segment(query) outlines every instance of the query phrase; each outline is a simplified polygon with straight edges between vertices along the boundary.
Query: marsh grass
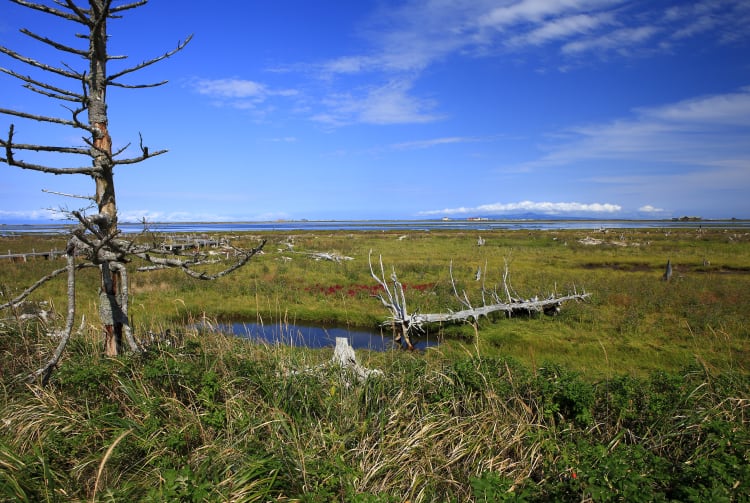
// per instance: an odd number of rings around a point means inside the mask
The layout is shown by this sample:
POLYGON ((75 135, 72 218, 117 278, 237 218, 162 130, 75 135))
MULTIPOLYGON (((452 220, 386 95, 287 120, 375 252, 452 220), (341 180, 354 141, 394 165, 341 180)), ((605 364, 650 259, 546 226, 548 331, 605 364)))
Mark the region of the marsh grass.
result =
MULTIPOLYGON (((51 318, 24 320, 17 311, 0 322, 0 501, 609 501, 748 501, 750 362, 750 237, 732 232, 691 229, 661 231, 643 230, 603 234, 586 231, 482 231, 487 244, 479 248, 473 232, 268 233, 267 253, 236 274, 208 284, 165 271, 131 276, 131 314, 136 334, 178 332, 175 341, 156 340, 142 357, 103 358, 96 323, 97 274, 83 270, 78 285, 80 332, 74 336, 49 389, 21 385, 17 379, 46 361, 56 341, 47 334, 63 323, 53 308, 64 305, 64 284, 53 282, 34 294, 32 303, 47 302, 51 318), (584 289, 592 294, 590 302, 565 305, 560 316, 483 319, 476 325, 441 326, 442 345, 422 353, 358 351, 360 364, 385 371, 383 378, 357 383, 340 370, 326 365, 332 351, 264 345, 195 328, 230 320, 260 321, 283 328, 294 322, 321 322, 372 327, 386 316, 372 296, 367 256, 371 249, 398 272, 413 310, 432 311, 455 307, 447 269, 452 259, 458 287, 479 303, 476 268, 486 266, 486 287, 500 283, 507 262, 512 286, 523 296, 584 289), (355 260, 336 264, 282 251, 292 239, 295 251, 336 251, 355 260), (667 258, 675 265, 672 282, 660 281, 667 258), (581 243, 586 236, 604 240, 599 246, 581 243)), ((0 288, 5 299, 59 264, 41 259, 22 263, 0 263, 0 288)), ((0 247, 18 250, 53 248, 58 237, 17 237, 0 247)), ((258 236, 242 235, 239 244, 252 245, 258 236)))
MULTIPOLYGON (((712 367, 742 369, 750 358, 750 325, 746 307, 750 304, 750 236, 731 230, 685 229, 598 231, 501 231, 481 232, 487 244, 477 247, 477 233, 452 231, 284 233, 268 232, 266 252, 240 271, 215 282, 200 282, 170 270, 131 275, 131 322, 138 333, 178 327, 203 316, 222 321, 251 321, 269 324, 310 323, 373 328, 388 315, 372 296, 375 283, 369 275, 368 252, 382 256, 387 269, 394 268, 406 288, 410 309, 429 312, 458 308, 450 285, 449 268, 451 261, 458 288, 466 291, 473 303, 481 304, 481 284, 474 279, 477 269, 482 267, 485 287, 502 290, 503 269, 508 265, 511 285, 521 297, 586 290, 592 294, 589 302, 565 305, 561 317, 526 320, 481 320, 478 343, 483 356, 512 356, 532 365, 545 360, 555 360, 600 376, 613 372, 645 373, 658 369, 676 370, 699 360, 712 367), (312 260, 306 253, 316 251, 335 252, 355 259, 339 263, 312 260), (671 282, 659 281, 668 258, 672 261, 675 273, 671 282), (586 238, 598 239, 599 245, 584 244, 586 238)), ((5 299, 59 264, 39 259, 23 263, 0 263, 0 288, 5 299)), ((78 296, 81 314, 95 324, 97 281, 96 271, 84 270, 79 276, 78 296)), ((4 237, 2 247, 16 251, 62 247, 61 237, 47 236, 4 237)), ((472 327, 443 327, 446 343, 459 353, 464 344, 474 345, 472 327)), ((64 285, 58 280, 34 295, 33 300, 64 307, 64 285)), ((261 235, 244 233, 235 240, 241 246, 253 246, 261 235)))
MULTIPOLYGON (((484 357, 467 349, 463 355, 447 356, 441 348, 421 354, 399 352, 357 353, 363 365, 384 370, 384 376, 359 383, 341 369, 320 365, 330 359, 332 351, 263 345, 211 332, 187 331, 180 346, 152 345, 143 357, 102 358, 94 335, 71 349, 48 389, 8 382, 0 399, 0 500, 5 501, 500 501, 605 501, 712 500, 744 501, 748 491, 750 381, 745 374, 693 366, 678 373, 656 372, 644 377, 622 375, 594 382, 560 364, 544 362, 534 369, 512 358, 484 357)), ((21 340, 34 344, 30 328, 21 340)))

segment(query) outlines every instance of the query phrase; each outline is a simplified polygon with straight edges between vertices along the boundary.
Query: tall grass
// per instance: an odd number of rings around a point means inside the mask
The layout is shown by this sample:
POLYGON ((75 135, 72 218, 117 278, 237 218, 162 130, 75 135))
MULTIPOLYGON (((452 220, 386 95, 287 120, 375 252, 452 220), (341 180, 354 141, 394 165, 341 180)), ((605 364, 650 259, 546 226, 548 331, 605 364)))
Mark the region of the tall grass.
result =
MULTIPOLYGON (((331 350, 307 350, 256 344, 211 332, 187 332, 181 347, 153 345, 143 357, 100 358, 95 336, 71 350, 49 389, 6 382, 0 406, 0 500, 7 501, 524 501, 621 501, 714 500, 745 501, 750 488, 749 378, 736 372, 714 373, 704 366, 693 366, 678 373, 656 372, 644 377, 616 376, 593 382, 563 366, 545 363, 534 369, 510 358, 484 357, 469 353, 449 358, 434 351, 425 355, 398 352, 358 353, 363 365, 382 369, 385 375, 359 383, 339 368, 321 364, 330 360, 331 350)), ((33 346, 43 334, 10 334, 33 346)))
MULTIPOLYGON (((587 230, 551 231, 494 231, 481 233, 487 244, 477 247, 477 233, 449 231, 285 233, 267 232, 267 252, 233 275, 208 283, 191 279, 173 270, 131 275, 131 320, 138 333, 183 325, 190 319, 205 315, 225 321, 302 322, 374 327, 388 315, 371 295, 374 285, 366 259, 370 251, 382 256, 387 268, 393 267, 406 287, 410 309, 431 312, 458 308, 448 273, 451 260, 458 289, 465 290, 474 304, 481 304, 480 284, 474 277, 481 266, 486 288, 502 288, 503 271, 507 263, 512 287, 522 296, 585 290, 593 294, 588 303, 564 305, 560 318, 481 322, 478 342, 483 356, 509 355, 531 365, 548 359, 601 376, 611 372, 647 373, 657 369, 679 370, 697 359, 712 367, 742 369, 750 358, 750 322, 746 307, 750 302, 750 236, 733 231, 698 229, 624 230, 603 233, 587 230), (332 251, 355 258, 346 262, 314 261, 305 252, 332 251), (673 262, 675 274, 671 282, 660 281, 667 258, 673 262), (598 246, 581 243, 585 237, 600 239, 598 246), (293 242, 293 252, 285 245, 293 242)), ((41 259, 24 263, 0 263, 0 287, 6 297, 56 265, 41 259)), ((95 323, 96 317, 97 274, 89 270, 80 273, 78 292, 82 314, 95 323)), ((473 327, 443 327, 447 352, 462 353, 464 344, 473 345, 473 327)), ((58 281, 38 293, 33 299, 64 306, 65 286, 58 281)), ((5 248, 53 248, 55 237, 14 238, 5 248)), ((250 246, 257 241, 258 235, 239 235, 238 245, 250 246)))
MULTIPOLYGON (((586 231, 482 232, 487 244, 478 247, 475 233, 441 232, 292 233, 295 251, 336 251, 355 260, 336 264, 286 252, 290 234, 268 233, 267 253, 236 274, 209 284, 164 271, 131 277, 131 313, 136 333, 184 332, 177 346, 156 341, 142 357, 103 358, 96 323, 97 274, 82 270, 77 289, 84 330, 74 338, 49 389, 23 385, 17 379, 45 362, 56 342, 49 334, 59 323, 53 308, 64 304, 65 286, 52 282, 29 299, 53 313, 51 319, 24 321, 24 312, 3 313, 0 328, 0 501, 687 501, 747 501, 749 473, 750 337, 750 237, 736 233, 693 229, 677 231, 624 231, 615 235, 586 231), (591 302, 565 305, 561 316, 484 320, 475 325, 441 327, 442 345, 425 353, 357 353, 363 365, 384 370, 384 377, 358 383, 327 364, 332 351, 261 345, 195 328, 200 320, 246 320, 277 324, 306 321, 372 326, 386 317, 367 289, 372 282, 366 260, 370 248, 396 270, 407 291, 411 308, 425 312, 455 307, 448 269, 451 259, 458 287, 480 303, 475 273, 486 266, 486 286, 500 283, 507 262, 513 287, 523 296, 587 289, 591 302), (659 280, 667 259, 675 266, 672 282, 659 280), (580 243, 587 236, 604 240, 599 246, 580 243)), ((0 287, 4 299, 58 265, 43 260, 0 264, 0 287)), ((24 237, 2 245, 17 251, 55 246, 53 237, 24 237)), ((250 245, 256 237, 248 235, 239 239, 250 245)))

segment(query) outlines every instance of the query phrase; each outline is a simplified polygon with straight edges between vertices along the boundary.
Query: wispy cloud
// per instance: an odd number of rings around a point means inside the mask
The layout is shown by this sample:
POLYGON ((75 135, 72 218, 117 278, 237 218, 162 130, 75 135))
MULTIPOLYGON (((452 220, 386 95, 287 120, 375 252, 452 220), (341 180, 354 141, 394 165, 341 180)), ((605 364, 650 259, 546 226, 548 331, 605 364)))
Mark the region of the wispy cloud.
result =
POLYGON ((421 98, 407 86, 392 84, 407 81, 414 83, 425 69, 449 57, 484 57, 505 54, 523 55, 543 45, 559 55, 554 64, 561 69, 590 60, 591 56, 606 57, 627 57, 671 50, 674 45, 696 36, 712 38, 719 44, 731 38, 747 36, 744 26, 750 23, 750 9, 743 0, 706 0, 689 6, 664 7, 658 3, 644 10, 644 4, 635 9, 625 0, 510 0, 499 6, 496 1, 482 0, 455 2, 442 2, 431 0, 411 0, 395 8, 378 10, 361 34, 371 49, 360 53, 344 55, 303 67, 330 82, 335 90, 337 76, 351 78, 358 75, 367 75, 370 82, 382 79, 382 83, 363 93, 333 91, 319 101, 325 108, 313 114, 314 120, 332 125, 343 125, 356 123, 393 124, 431 122, 440 116, 438 103, 421 98))
POLYGON ((564 44, 561 49, 562 55, 576 55, 593 52, 603 53, 612 51, 616 51, 625 56, 632 48, 643 46, 645 42, 653 38, 659 32, 659 28, 652 26, 638 26, 640 27, 624 28, 605 34, 594 37, 577 40, 564 44))
POLYGON ((279 137, 269 138, 265 140, 265 141, 273 143, 293 143, 297 142, 297 138, 292 136, 289 136, 285 137, 279 137))
POLYGON ((272 97, 293 97, 298 95, 298 91, 293 89, 273 89, 261 83, 250 80, 235 78, 225 78, 221 79, 196 79, 191 82, 191 86, 197 93, 211 98, 218 104, 231 106, 235 108, 244 109, 254 108, 272 97))
POLYGON ((677 164, 684 167, 733 169, 750 166, 750 86, 736 92, 699 97, 651 108, 635 109, 633 117, 620 119, 607 123, 575 127, 563 132, 561 141, 546 147, 549 152, 538 160, 525 164, 526 168, 571 164, 586 160, 607 159, 636 160, 677 164))
POLYGON ((410 93, 412 85, 411 81, 402 79, 391 81, 382 86, 369 88, 364 90, 331 95, 323 100, 327 110, 313 115, 313 120, 332 126, 340 126, 354 123, 375 124, 408 124, 432 122, 440 119, 439 115, 433 114, 434 103, 430 100, 415 97, 410 93))
MULTIPOLYGON (((662 3, 639 3, 636 7, 626 0, 506 0, 499 5, 496 0, 470 0, 449 2, 434 0, 408 0, 397 5, 375 10, 357 33, 362 42, 357 51, 340 54, 323 61, 301 61, 278 65, 274 70, 300 74, 313 79, 305 85, 305 107, 291 111, 332 127, 363 123, 383 125, 433 122, 444 117, 436 98, 423 96, 415 86, 426 69, 450 58, 480 58, 512 55, 518 60, 533 60, 535 64, 564 70, 599 59, 624 58, 667 52, 699 36, 703 45, 730 43, 750 37, 750 4, 745 0, 705 0, 666 6, 662 3), (539 55, 542 45, 546 56, 539 55)), ((292 97, 302 93, 292 89, 274 89, 262 83, 236 78, 198 80, 193 84, 197 92, 213 99, 217 104, 244 109, 256 108, 273 97, 292 97)))
POLYGON ((750 34, 747 29, 750 19, 750 3, 736 0, 702 0, 702 1, 686 3, 669 7, 664 13, 662 23, 674 27, 670 34, 670 38, 677 41, 708 33, 714 32, 721 43, 730 43, 747 38, 750 34))
POLYGON ((480 138, 455 136, 453 137, 443 137, 424 140, 418 140, 393 144, 388 147, 392 150, 412 150, 425 149, 443 145, 470 143, 481 141, 483 140, 480 138))
POLYGON ((644 205, 637 210, 642 213, 655 214, 661 214, 665 212, 665 210, 664 209, 655 207, 651 205, 644 205))
POLYGON ((535 46, 541 45, 559 40, 567 39, 589 33, 604 25, 609 25, 613 23, 615 17, 610 13, 602 13, 597 15, 581 14, 573 15, 552 20, 546 23, 542 24, 538 27, 527 32, 512 36, 507 41, 507 45, 513 47, 521 47, 530 45, 535 46))
POLYGON ((487 56, 509 51, 515 53, 544 44, 558 43, 559 54, 564 57, 578 57, 584 54, 614 52, 626 56, 636 47, 657 51, 669 50, 671 44, 699 35, 708 36, 721 43, 750 36, 745 28, 750 20, 750 8, 745 0, 710 0, 668 7, 657 4, 645 9, 645 4, 634 10, 626 0, 511 0, 500 6, 495 1, 441 2, 430 0, 411 0, 393 9, 378 11, 363 35, 373 48, 369 52, 338 57, 319 64, 318 69, 325 75, 381 71, 388 73, 419 72, 436 62, 451 55, 487 56))
POLYGON ((478 214, 485 215, 499 215, 517 212, 532 212, 550 215, 594 213, 609 214, 620 212, 623 208, 619 205, 610 203, 551 202, 550 202, 520 201, 522 202, 484 204, 474 207, 445 208, 438 210, 428 210, 420 212, 421 215, 429 216, 434 215, 474 215, 478 214))
POLYGON ((570 128, 559 132, 543 148, 546 152, 537 159, 517 166, 518 169, 574 177, 582 183, 593 184, 597 193, 607 193, 611 190, 636 194, 641 201, 636 203, 645 208, 656 208, 651 202, 658 202, 660 208, 675 208, 679 205, 709 210, 710 200, 716 207, 728 193, 750 192, 750 88, 743 88, 736 92, 698 97, 654 107, 634 110, 632 116, 602 123, 570 128))

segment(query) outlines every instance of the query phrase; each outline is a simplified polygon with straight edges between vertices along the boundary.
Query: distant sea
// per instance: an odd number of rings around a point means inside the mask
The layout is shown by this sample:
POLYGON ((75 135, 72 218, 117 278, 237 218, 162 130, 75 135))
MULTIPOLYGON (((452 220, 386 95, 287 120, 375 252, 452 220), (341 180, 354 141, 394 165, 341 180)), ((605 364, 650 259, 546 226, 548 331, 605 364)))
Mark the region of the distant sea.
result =
MULTIPOLYGON (((151 232, 166 233, 254 232, 267 231, 331 231, 335 230, 356 231, 389 230, 412 231, 456 230, 484 231, 498 229, 511 230, 617 229, 674 228, 705 228, 750 229, 750 220, 639 220, 529 219, 518 220, 508 219, 457 220, 391 220, 311 221, 305 220, 262 222, 189 222, 149 223, 148 228, 151 232)), ((73 224, 56 223, 0 223, 0 236, 35 233, 67 233, 73 224)), ((120 229, 125 233, 138 233, 144 230, 144 223, 120 223, 120 229)))

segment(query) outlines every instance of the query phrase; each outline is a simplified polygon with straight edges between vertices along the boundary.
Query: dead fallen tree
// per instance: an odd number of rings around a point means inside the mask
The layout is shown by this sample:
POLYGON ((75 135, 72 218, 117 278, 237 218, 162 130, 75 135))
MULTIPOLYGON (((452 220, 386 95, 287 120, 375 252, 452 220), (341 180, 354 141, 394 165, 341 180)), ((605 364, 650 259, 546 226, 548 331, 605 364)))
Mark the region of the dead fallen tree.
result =
POLYGON ((451 262, 450 273, 451 283, 454 295, 462 309, 456 311, 450 310, 440 313, 429 313, 409 312, 403 285, 398 279, 394 268, 391 273, 389 282, 387 281, 381 255, 379 259, 380 275, 376 274, 372 262, 372 251, 368 258, 372 278, 381 286, 383 292, 375 296, 390 313, 389 318, 381 325, 393 327, 396 342, 400 342, 404 348, 413 349, 411 336, 425 331, 425 326, 432 323, 448 323, 477 322, 482 316, 487 317, 492 313, 503 312, 509 317, 517 315, 530 315, 541 313, 551 316, 558 314, 563 303, 570 301, 583 301, 591 294, 575 292, 562 296, 552 293, 543 299, 537 296, 527 299, 523 299, 511 294, 512 289, 509 284, 509 275, 507 263, 503 277, 503 283, 506 299, 501 299, 496 289, 488 291, 482 284, 482 305, 473 306, 465 290, 459 295, 453 275, 451 262))
POLYGON ((284 375, 297 375, 306 374, 319 375, 323 373, 332 366, 341 370, 342 372, 340 376, 344 385, 348 387, 352 385, 351 376, 355 377, 357 382, 361 383, 372 377, 376 377, 383 376, 383 371, 376 369, 370 369, 363 366, 357 360, 354 348, 349 343, 347 337, 336 337, 334 352, 331 360, 311 368, 309 367, 302 370, 294 370, 284 375))

